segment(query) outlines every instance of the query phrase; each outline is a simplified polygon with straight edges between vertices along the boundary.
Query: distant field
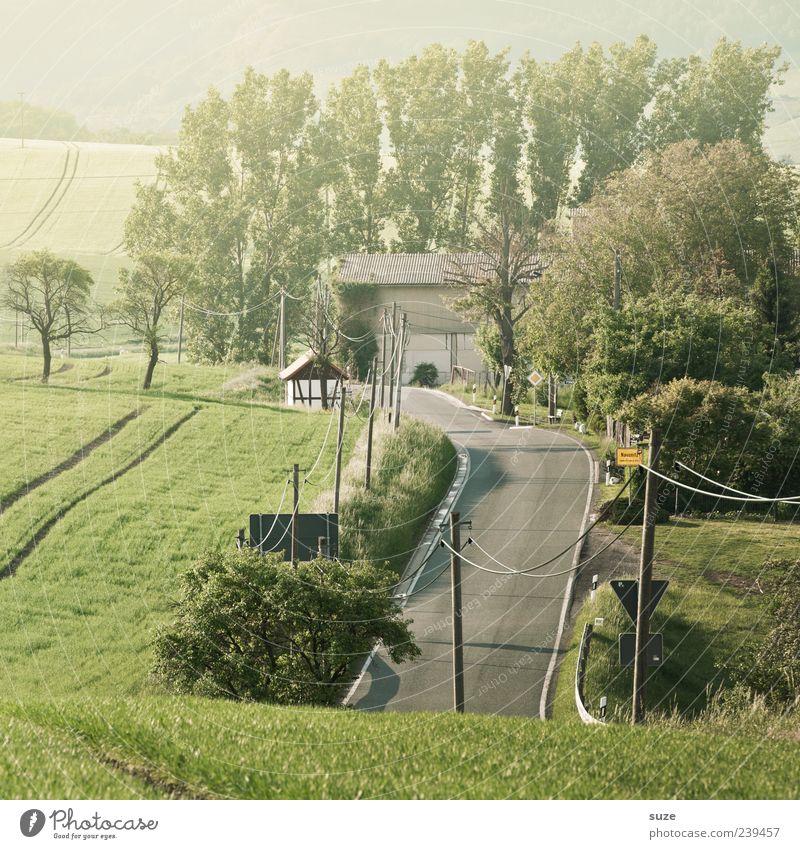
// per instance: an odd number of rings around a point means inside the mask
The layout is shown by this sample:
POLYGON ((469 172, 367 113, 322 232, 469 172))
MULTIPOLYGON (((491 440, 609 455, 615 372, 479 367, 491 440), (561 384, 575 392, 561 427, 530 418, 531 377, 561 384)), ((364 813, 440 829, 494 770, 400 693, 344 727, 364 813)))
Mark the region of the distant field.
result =
POLYGON ((160 148, 135 145, 26 140, 24 149, 18 139, 0 139, 0 265, 4 265, 23 252, 44 248, 73 258, 91 270, 97 284, 95 296, 99 301, 107 301, 116 282, 118 270, 124 262, 122 247, 124 222, 134 199, 137 180, 146 183, 156 180, 154 159, 160 148))

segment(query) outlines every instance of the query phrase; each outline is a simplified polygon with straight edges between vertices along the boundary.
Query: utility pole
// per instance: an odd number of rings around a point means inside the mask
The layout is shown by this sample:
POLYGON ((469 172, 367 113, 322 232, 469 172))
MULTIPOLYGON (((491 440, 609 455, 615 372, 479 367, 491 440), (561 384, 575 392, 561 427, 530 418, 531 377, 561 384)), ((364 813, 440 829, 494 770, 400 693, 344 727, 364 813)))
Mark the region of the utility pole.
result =
POLYGON ((293 565, 296 561, 298 550, 297 522, 299 507, 299 464, 295 463, 292 470, 293 474, 293 510, 291 524, 291 559, 293 565))
POLYGON ((621 286, 621 275, 622 273, 620 253, 618 249, 614 249, 614 279, 613 302, 613 309, 618 312, 620 310, 621 286))
POLYGON ((179 323, 178 345, 177 358, 177 364, 181 363, 184 321, 184 303, 185 299, 182 294, 180 302, 179 323))
MULTIPOLYGON (((652 565, 654 549, 655 527, 657 508, 656 500, 658 484, 658 479, 651 471, 647 471, 640 564, 638 580, 638 602, 636 630, 632 712, 632 724, 638 724, 645 721, 646 713, 646 682, 648 666, 648 646, 650 638, 650 604, 652 596, 652 565)), ((651 427, 648 455, 648 464, 651 470, 657 470, 661 444, 661 436, 659 428, 651 427)))
POLYGON ((391 421, 394 399, 395 362, 398 350, 397 347, 397 303, 393 301, 392 310, 391 333, 392 340, 391 345, 390 375, 389 396, 388 400, 389 416, 391 421))
POLYGON ((343 442, 345 415, 344 417, 346 394, 346 389, 342 378, 340 378, 340 402, 338 428, 338 435, 336 453, 335 481, 334 490, 334 508, 333 512, 338 514, 339 508, 341 477, 341 465, 343 442))
POLYGON ((20 104, 20 124, 21 148, 25 148, 24 116, 24 96, 25 92, 19 92, 20 104))
POLYGON ((393 421, 393 429, 398 431, 400 420, 401 392, 403 359, 404 359, 405 338, 407 323, 407 314, 403 312, 398 339, 398 355, 397 384, 395 396, 395 413, 393 421))
POLYGON ((280 294, 280 308, 279 331, 279 341, 278 364, 279 371, 282 371, 285 367, 285 290, 281 287, 280 294))
POLYGON ((452 635, 454 699, 454 712, 464 713, 464 674, 463 651, 462 610, 461 585, 460 532, 460 513, 451 511, 450 518, 451 544, 451 573, 452 635))
POLYGON ((369 410, 366 460, 365 483, 365 489, 369 491, 370 485, 371 468, 372 458, 372 450, 374 415, 375 407, 377 357, 374 357, 372 365, 372 378, 369 410))
POLYGON ((382 357, 381 368, 380 403, 381 410, 384 408, 385 384, 385 376, 387 367, 386 360, 386 352, 387 326, 388 317, 386 308, 384 307, 383 311, 382 326, 382 342, 381 347, 382 357))
POLYGON ((19 344, 19 311, 15 311, 15 348, 18 348, 19 344))

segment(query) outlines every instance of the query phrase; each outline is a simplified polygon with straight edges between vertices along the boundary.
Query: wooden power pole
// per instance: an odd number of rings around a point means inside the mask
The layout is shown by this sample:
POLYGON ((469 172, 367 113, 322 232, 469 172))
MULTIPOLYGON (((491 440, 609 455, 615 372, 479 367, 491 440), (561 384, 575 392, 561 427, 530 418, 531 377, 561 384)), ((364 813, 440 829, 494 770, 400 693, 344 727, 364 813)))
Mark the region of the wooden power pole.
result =
MULTIPOLYGON (((644 722, 646 714, 646 682, 648 667, 650 632, 650 608, 652 596, 652 567, 654 548, 658 479, 651 471, 647 471, 642 532, 642 541, 638 582, 638 601, 636 627, 632 714, 632 724, 638 724, 644 722)), ((651 431, 648 455, 648 464, 650 469, 657 470, 661 443, 661 435, 658 428, 652 427, 651 431)))
POLYGON ((281 287, 280 294, 280 309, 279 332, 279 341, 278 364, 279 372, 285 368, 285 344, 286 340, 285 335, 285 290, 281 287))
POLYGON ((295 463, 292 470, 293 474, 293 510, 291 522, 291 560, 294 565, 298 554, 298 546, 297 523, 299 507, 299 464, 295 463))
POLYGON ((184 296, 181 296, 180 304, 179 321, 178 346, 177 357, 177 363, 181 364, 182 348, 183 337, 184 321, 184 296))
POLYGON ((334 508, 333 512, 338 514, 339 510, 341 475, 341 466, 343 442, 344 433, 346 389, 344 385, 343 378, 340 378, 340 401, 336 455, 334 497, 334 508))
POLYGON ((387 311, 384 307, 383 313, 382 326, 382 335, 381 354, 382 360, 381 364, 380 405, 382 410, 385 402, 385 376, 387 367, 386 358, 387 323, 388 319, 387 311))
POLYGON ((367 449, 366 458, 365 483, 365 489, 369 490, 370 486, 372 455, 373 430, 376 394, 376 381, 377 357, 374 357, 372 365, 372 379, 370 393, 370 400, 368 422, 367 449))
POLYGON ((391 331, 391 355, 389 372, 390 378, 388 404, 390 421, 394 404, 394 387, 396 364, 396 358, 398 353, 397 338, 398 340, 397 329, 397 303, 393 302, 392 308, 391 331))
POLYGON ((462 608, 461 583, 460 532, 460 514, 453 511, 450 515, 451 547, 451 594, 452 636, 454 699, 454 712, 464 713, 464 674, 463 651, 462 608))
POLYGON ((393 430, 398 430, 400 422, 401 392, 403 363, 404 357, 405 339, 407 324, 407 314, 403 313, 399 331, 398 342, 397 365, 397 382, 395 394, 395 409, 393 421, 393 430))
POLYGON ((621 259, 619 249, 614 249, 614 279, 613 302, 613 307, 614 311, 620 311, 621 293, 621 275, 622 271, 621 264, 621 259))

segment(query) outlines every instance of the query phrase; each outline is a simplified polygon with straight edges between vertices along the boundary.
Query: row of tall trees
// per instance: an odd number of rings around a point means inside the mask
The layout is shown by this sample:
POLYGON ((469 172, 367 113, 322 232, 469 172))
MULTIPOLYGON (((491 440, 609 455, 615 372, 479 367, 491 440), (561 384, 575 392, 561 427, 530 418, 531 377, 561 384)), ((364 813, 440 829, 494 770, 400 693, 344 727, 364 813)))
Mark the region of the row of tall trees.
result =
MULTIPOLYGON (((280 288, 302 298, 326 258, 350 251, 477 249, 483 244, 533 247, 540 229, 568 203, 584 203, 611 174, 673 136, 701 137, 705 144, 731 137, 756 147, 769 105, 767 91, 781 74, 774 48, 746 48, 723 39, 708 59, 657 61, 655 44, 644 35, 631 44, 577 46, 555 61, 541 62, 528 54, 513 64, 505 50, 493 54, 483 42, 471 42, 462 53, 437 44, 398 62, 359 67, 331 88, 323 102, 316 98, 312 76, 281 71, 269 77, 250 69, 227 99, 214 89, 184 113, 178 147, 159 158, 160 189, 142 188, 133 217, 159 203, 169 212, 145 215, 145 226, 129 236, 128 250, 136 260, 137 242, 145 239, 147 252, 190 257, 194 265, 187 323, 193 356, 206 360, 269 358, 275 345, 280 288), (704 113, 678 109, 689 95, 707 104, 704 113), (738 96, 730 94, 731 79, 736 81, 738 96)), ((287 301, 288 337, 299 332, 304 318, 300 301, 287 301)), ((506 272, 502 298, 517 290, 506 272)), ((511 247, 498 265, 507 270, 511 247)), ((499 311, 506 322, 510 310, 505 302, 499 311)))

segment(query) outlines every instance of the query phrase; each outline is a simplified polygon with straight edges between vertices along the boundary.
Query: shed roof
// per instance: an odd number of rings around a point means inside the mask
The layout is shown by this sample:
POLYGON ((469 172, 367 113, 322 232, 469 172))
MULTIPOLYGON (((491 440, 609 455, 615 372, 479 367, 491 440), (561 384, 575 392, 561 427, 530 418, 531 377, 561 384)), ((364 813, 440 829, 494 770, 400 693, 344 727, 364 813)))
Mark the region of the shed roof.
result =
MULTIPOLYGON (((315 354, 310 350, 308 350, 285 368, 279 374, 279 378, 285 381, 298 378, 309 377, 308 372, 314 369, 315 363, 315 354)), ((349 375, 342 369, 333 363, 328 363, 326 369, 329 376, 340 377, 348 379, 349 375)))
POLYGON ((389 253, 371 254, 351 253, 340 257, 338 276, 341 281, 360 283, 375 283, 380 285, 425 286, 453 286, 454 266, 476 280, 485 277, 492 264, 492 260, 487 254, 478 252, 462 252, 458 253, 389 253))

